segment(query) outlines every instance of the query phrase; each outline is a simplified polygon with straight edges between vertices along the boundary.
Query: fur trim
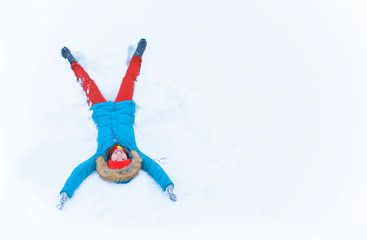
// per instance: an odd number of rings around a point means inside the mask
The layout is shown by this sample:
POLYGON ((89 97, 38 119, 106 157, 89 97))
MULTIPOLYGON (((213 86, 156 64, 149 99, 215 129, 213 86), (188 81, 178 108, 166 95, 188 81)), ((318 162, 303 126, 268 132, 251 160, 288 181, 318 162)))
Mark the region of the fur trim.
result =
POLYGON ((130 180, 138 174, 141 167, 142 159, 139 155, 135 150, 131 150, 132 159, 131 157, 131 162, 127 167, 120 169, 110 169, 103 155, 97 158, 96 163, 96 169, 98 173, 101 177, 103 179, 110 182, 124 182, 130 180))

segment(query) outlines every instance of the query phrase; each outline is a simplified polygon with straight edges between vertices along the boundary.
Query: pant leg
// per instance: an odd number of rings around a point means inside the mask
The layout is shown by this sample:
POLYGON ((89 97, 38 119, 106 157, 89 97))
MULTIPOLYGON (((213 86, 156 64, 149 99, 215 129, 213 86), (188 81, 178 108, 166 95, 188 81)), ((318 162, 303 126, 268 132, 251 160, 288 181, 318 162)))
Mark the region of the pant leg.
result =
POLYGON ((81 85, 86 94, 88 100, 88 104, 91 106, 97 103, 106 102, 106 100, 103 96, 95 83, 89 76, 86 72, 77 62, 73 62, 71 67, 75 74, 77 78, 77 80, 81 85))
POLYGON ((122 81, 119 91, 116 98, 115 102, 119 102, 128 100, 132 100, 134 91, 135 83, 140 72, 141 64, 142 60, 140 56, 136 56, 131 59, 131 60, 125 76, 122 81))

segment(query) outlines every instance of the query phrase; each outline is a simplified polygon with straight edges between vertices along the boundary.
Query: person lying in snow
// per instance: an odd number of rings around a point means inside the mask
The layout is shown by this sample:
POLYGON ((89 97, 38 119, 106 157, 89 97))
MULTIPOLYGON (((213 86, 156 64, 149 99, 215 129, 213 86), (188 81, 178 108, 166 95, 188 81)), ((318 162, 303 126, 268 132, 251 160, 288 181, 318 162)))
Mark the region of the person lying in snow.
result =
POLYGON ((134 131, 133 127, 135 115, 135 102, 132 100, 133 96, 135 82, 140 72, 142 57, 147 43, 145 39, 141 39, 131 59, 125 76, 122 81, 118 94, 114 102, 108 101, 102 95, 95 83, 78 63, 68 48, 64 47, 61 52, 63 57, 69 61, 78 81, 81 85, 87 96, 88 103, 93 111, 92 117, 97 126, 98 132, 97 140, 98 144, 97 151, 92 157, 78 165, 73 171, 60 192, 57 206, 61 211, 68 199, 72 197, 75 191, 83 181, 87 177, 96 170, 102 179, 112 182, 121 183, 127 183, 138 174, 140 169, 145 170, 160 186, 168 195, 172 201, 177 201, 177 196, 173 193, 174 185, 163 169, 153 160, 139 150, 136 144, 134 131))

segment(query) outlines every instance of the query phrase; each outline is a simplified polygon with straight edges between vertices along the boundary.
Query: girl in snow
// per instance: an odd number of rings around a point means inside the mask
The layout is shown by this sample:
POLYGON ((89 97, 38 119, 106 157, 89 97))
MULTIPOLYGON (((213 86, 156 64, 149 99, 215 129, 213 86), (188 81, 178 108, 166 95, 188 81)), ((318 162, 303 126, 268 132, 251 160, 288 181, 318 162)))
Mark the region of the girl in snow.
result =
POLYGON ((142 57, 147 43, 145 39, 141 39, 131 59, 125 76, 122 81, 116 100, 112 102, 105 99, 94 82, 77 62, 67 47, 62 48, 62 56, 69 61, 78 81, 81 85, 86 94, 88 102, 93 112, 92 117, 97 126, 98 132, 97 142, 98 146, 96 153, 90 158, 77 166, 70 175, 61 191, 57 206, 61 211, 65 204, 86 177, 96 170, 102 179, 112 182, 121 183, 127 183, 138 174, 140 169, 144 170, 159 184, 163 191, 166 191, 172 201, 177 201, 177 196, 173 193, 174 185, 162 168, 153 160, 140 151, 136 144, 133 126, 135 115, 135 102, 132 100, 133 96, 135 82, 140 72, 142 57))

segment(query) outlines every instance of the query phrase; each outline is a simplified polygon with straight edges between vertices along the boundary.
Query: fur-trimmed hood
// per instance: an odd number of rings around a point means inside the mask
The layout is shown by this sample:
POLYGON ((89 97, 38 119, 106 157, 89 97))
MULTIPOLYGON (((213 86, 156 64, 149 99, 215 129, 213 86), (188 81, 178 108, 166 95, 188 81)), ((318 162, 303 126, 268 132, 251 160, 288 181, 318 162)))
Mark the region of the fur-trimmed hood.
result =
POLYGON ((137 175, 141 169, 142 159, 138 153, 137 151, 133 150, 131 152, 132 159, 131 157, 131 162, 128 166, 121 169, 113 169, 109 168, 104 156, 103 155, 97 158, 96 163, 96 169, 101 178, 107 181, 112 182, 122 183, 127 182, 137 175))

